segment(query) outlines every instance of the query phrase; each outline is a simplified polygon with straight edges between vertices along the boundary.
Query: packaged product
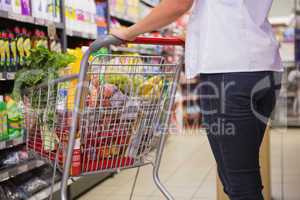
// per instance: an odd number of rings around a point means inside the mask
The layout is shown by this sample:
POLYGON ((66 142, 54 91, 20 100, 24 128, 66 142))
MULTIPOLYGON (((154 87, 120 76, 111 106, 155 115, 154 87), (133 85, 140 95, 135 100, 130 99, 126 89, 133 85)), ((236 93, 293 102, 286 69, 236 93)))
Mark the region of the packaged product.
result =
POLYGON ((22 34, 24 38, 23 49, 24 47, 24 53, 25 57, 28 57, 30 55, 31 43, 32 42, 30 37, 30 33, 25 30, 27 29, 23 28, 22 30, 22 34))
POLYGON ((12 11, 12 2, 13 4, 12 0, 3 0, 1 1, 2 7, 2 9, 6 11, 12 11))
POLYGON ((10 70, 12 71, 16 71, 19 64, 18 61, 19 61, 19 57, 17 49, 17 40, 14 34, 13 33, 9 33, 10 50, 11 52, 11 63, 10 63, 11 65, 10 70))
POLYGON ((58 22, 60 22, 60 0, 45 0, 47 3, 46 11, 47 19, 51 21, 58 22))
POLYGON ((61 21, 60 6, 61 1, 59 0, 54 0, 54 9, 55 9, 53 13, 54 17, 53 15, 53 19, 55 22, 59 22, 61 21))
POLYGON ((6 105, 4 101, 3 96, 0 96, 0 141, 8 140, 9 138, 8 129, 7 124, 8 126, 7 115, 7 110, 6 105))
POLYGON ((29 16, 31 15, 31 13, 30 0, 21 0, 21 9, 22 15, 29 16))
POLYGON ((67 105, 68 91, 69 85, 66 81, 66 83, 59 83, 58 85, 57 96, 56 105, 56 109, 58 112, 62 112, 66 110, 67 109, 67 105))
POLYGON ((12 139, 20 137, 23 135, 22 126, 22 121, 23 119, 22 112, 19 108, 17 104, 10 96, 6 96, 5 99, 6 104, 7 108, 8 124, 8 128, 9 138, 12 139))
POLYGON ((0 32, 0 71, 5 71, 5 63, 6 65, 5 60, 5 53, 4 42, 4 38, 2 36, 2 32, 0 32))
POLYGON ((32 14, 33 17, 39 18, 43 18, 45 10, 43 8, 43 2, 47 0, 31 0, 32 14))
POLYGON ((100 35, 107 35, 108 31, 108 24, 106 19, 107 13, 107 2, 96 2, 96 15, 95 20, 97 27, 97 34, 100 35))
POLYGON ((22 13, 21 8, 21 0, 12 0, 12 11, 17 14, 21 14, 22 13))
POLYGON ((5 66, 7 71, 8 70, 9 72, 11 65, 11 58, 10 45, 8 35, 6 32, 3 32, 2 34, 4 42, 3 49, 4 47, 5 62, 5 66))
MULTIPOLYGON (((69 74, 78 74, 80 71, 80 65, 83 54, 81 49, 79 48, 73 50, 69 49, 68 48, 68 53, 75 56, 76 57, 76 61, 75 62, 70 64, 69 67, 69 74)), ((72 110, 74 107, 74 103, 76 90, 78 82, 78 80, 72 80, 69 85, 67 93, 68 93, 67 102, 67 108, 68 110, 72 110)))

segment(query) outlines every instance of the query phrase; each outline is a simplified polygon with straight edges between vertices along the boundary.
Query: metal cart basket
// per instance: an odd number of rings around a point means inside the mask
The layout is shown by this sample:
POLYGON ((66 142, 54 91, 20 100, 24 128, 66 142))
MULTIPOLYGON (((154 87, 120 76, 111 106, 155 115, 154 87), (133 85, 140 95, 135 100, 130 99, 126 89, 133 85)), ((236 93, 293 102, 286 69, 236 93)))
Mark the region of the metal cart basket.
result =
MULTIPOLYGON (((61 200, 67 200, 67 182, 69 178, 104 172, 114 172, 124 169, 138 167, 148 164, 153 164, 153 177, 156 184, 167 199, 173 199, 171 195, 160 182, 159 175, 159 169, 170 117, 171 109, 173 103, 180 70, 180 64, 167 64, 162 56, 132 56, 93 54, 101 48, 111 45, 122 45, 122 41, 113 36, 108 36, 103 39, 98 39, 92 44, 82 58, 80 73, 76 75, 70 75, 30 89, 24 94, 25 125, 27 136, 27 149, 35 155, 47 161, 63 172, 63 176, 61 184, 61 200), (150 153, 152 149, 157 149, 154 158, 150 153), (158 144, 154 145, 153 138, 159 138, 158 144)), ((179 39, 155 38, 139 38, 131 43, 144 44, 173 45, 182 45, 185 43, 179 39)))

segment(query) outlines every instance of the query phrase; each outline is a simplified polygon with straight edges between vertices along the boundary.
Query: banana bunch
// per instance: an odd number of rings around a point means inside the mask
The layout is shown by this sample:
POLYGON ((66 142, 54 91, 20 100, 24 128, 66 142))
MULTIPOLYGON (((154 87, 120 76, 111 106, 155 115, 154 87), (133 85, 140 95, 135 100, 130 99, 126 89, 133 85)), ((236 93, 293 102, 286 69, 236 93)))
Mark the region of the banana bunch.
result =
POLYGON ((155 76, 151 78, 147 80, 147 81, 140 85, 139 90, 139 95, 145 97, 159 97, 161 94, 163 87, 163 81, 160 76, 155 76))

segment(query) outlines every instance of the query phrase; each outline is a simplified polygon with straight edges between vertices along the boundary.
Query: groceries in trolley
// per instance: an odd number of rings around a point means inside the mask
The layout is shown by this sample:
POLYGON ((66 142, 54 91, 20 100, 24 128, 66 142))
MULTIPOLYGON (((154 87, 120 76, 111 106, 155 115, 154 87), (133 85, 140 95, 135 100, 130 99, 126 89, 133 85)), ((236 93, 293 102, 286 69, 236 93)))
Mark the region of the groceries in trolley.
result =
POLYGON ((99 55, 91 59, 85 81, 83 85, 78 84, 77 76, 71 76, 74 71, 78 71, 78 64, 73 64, 59 72, 62 78, 28 90, 23 99, 27 99, 25 113, 27 133, 28 137, 27 144, 31 150, 49 162, 56 161, 61 169, 64 165, 69 138, 75 114, 78 113, 79 122, 76 131, 77 133, 72 158, 71 175, 75 176, 96 171, 111 171, 122 168, 126 168, 146 162, 156 132, 168 113, 166 107, 170 99, 169 95, 175 76, 175 67, 162 65, 164 59, 160 57, 122 56, 109 55, 99 55), (76 90, 82 86, 83 94, 79 105, 76 104, 76 90), (29 99, 34 99, 34 102, 29 99))

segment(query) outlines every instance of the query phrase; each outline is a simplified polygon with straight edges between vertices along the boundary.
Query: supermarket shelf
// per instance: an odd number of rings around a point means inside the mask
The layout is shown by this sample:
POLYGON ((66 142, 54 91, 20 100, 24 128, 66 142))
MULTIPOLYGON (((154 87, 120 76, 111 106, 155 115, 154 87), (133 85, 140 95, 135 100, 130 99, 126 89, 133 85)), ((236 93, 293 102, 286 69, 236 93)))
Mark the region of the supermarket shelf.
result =
POLYGON ((53 24, 54 22, 55 27, 59 29, 63 29, 64 28, 64 24, 63 23, 59 23, 51 21, 45 19, 41 19, 30 16, 26 16, 22 15, 7 11, 4 11, 0 10, 0 17, 3 18, 13 20, 19 22, 21 22, 31 24, 43 26, 48 26, 48 24, 53 24))
POLYGON ((97 38, 97 35, 84 33, 77 31, 67 30, 66 32, 67 36, 76 37, 87 39, 93 40, 97 38))
POLYGON ((3 80, 1 81, 6 80, 14 80, 15 78, 15 76, 16 72, 0 72, 0 81, 3 80))
POLYGON ((0 182, 4 181, 12 177, 14 177, 18 175, 29 171, 42 166, 46 163, 40 160, 31 160, 26 163, 23 163, 18 165, 14 167, 8 168, 0 171, 0 182))
MULTIPOLYGON (((112 176, 112 174, 110 173, 106 173, 104 174, 98 174, 92 175, 90 176, 73 178, 68 181, 68 189, 70 197, 70 199, 74 199, 87 191, 106 179, 112 176)), ((50 195, 51 189, 50 185, 49 187, 37 193, 33 196, 28 199, 29 200, 41 200, 48 199, 50 195)), ((60 199, 60 192, 61 182, 58 182, 54 185, 53 190, 53 200, 57 200, 60 199)))
POLYGON ((13 147, 14 146, 21 145, 19 144, 24 144, 25 142, 23 137, 18 138, 7 141, 1 141, 0 144, 0 150, 1 150, 13 147))
MULTIPOLYGON (((50 196, 51 192, 51 186, 39 192, 33 196, 28 199, 30 200, 39 200, 46 199, 50 196)), ((53 192, 55 192, 59 191, 61 186, 61 182, 59 182, 55 184, 53 188, 53 192)), ((68 181, 68 184, 69 186, 79 180, 81 178, 73 178, 68 181)))

